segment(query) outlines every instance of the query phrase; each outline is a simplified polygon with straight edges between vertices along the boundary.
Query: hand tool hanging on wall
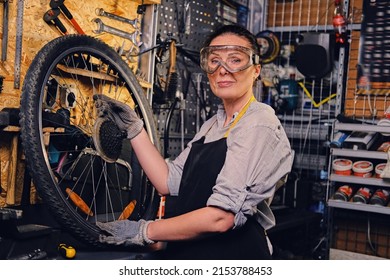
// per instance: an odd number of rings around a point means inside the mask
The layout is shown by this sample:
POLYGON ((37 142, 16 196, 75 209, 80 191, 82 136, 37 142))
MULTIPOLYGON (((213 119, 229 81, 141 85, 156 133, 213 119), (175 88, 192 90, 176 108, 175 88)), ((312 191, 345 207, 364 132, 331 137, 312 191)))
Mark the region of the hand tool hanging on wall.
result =
POLYGON ((172 38, 172 34, 168 32, 168 37, 164 40, 161 39, 161 35, 159 33, 156 40, 158 49, 156 53, 156 58, 155 71, 156 77, 154 89, 154 96, 153 101, 161 104, 165 103, 169 101, 173 101, 176 95, 176 90, 178 82, 178 74, 176 71, 176 64, 177 46, 176 42, 172 38))
POLYGON ((132 20, 124 17, 120 16, 104 11, 104 9, 102 8, 97 8, 95 11, 98 16, 102 16, 116 20, 122 22, 127 23, 131 25, 135 28, 137 28, 137 23, 138 19, 136 18, 132 20))
POLYGON ((135 45, 139 45, 137 43, 137 34, 139 34, 135 31, 131 33, 126 32, 117 28, 104 24, 102 20, 98 18, 93 18, 95 19, 91 20, 97 24, 97 29, 93 31, 94 33, 99 34, 103 33, 104 32, 112 34, 129 40, 135 45))
POLYGON ((3 25, 2 32, 3 30, 2 37, 2 50, 1 59, 2 61, 6 61, 7 57, 7 53, 8 37, 8 28, 9 8, 9 1, 7 0, 2 0, 3 4, 3 25))
POLYGON ((14 74, 14 88, 19 90, 20 86, 20 80, 21 64, 22 46, 23 24, 23 22, 24 0, 18 0, 17 5, 16 27, 16 40, 15 53, 14 74))
POLYGON ((50 7, 53 9, 59 8, 60 10, 70 22, 78 33, 81 34, 85 34, 85 33, 74 18, 73 16, 64 3, 64 0, 51 0, 50 3, 50 7))
POLYGON ((170 52, 169 61, 168 77, 165 90, 166 96, 169 100, 172 100, 175 96, 178 83, 178 74, 176 70, 176 60, 177 56, 176 41, 172 38, 169 47, 169 54, 170 52))
POLYGON ((58 17, 60 13, 60 10, 57 8, 53 9, 51 9, 45 12, 44 16, 43 17, 44 20, 47 24, 52 25, 55 27, 64 35, 68 34, 68 32, 66 28, 58 17))
POLYGON ((187 0, 185 0, 184 4, 183 21, 183 25, 182 29, 184 29, 184 32, 182 31, 184 34, 189 35, 191 31, 191 6, 190 8, 191 1, 187 0))

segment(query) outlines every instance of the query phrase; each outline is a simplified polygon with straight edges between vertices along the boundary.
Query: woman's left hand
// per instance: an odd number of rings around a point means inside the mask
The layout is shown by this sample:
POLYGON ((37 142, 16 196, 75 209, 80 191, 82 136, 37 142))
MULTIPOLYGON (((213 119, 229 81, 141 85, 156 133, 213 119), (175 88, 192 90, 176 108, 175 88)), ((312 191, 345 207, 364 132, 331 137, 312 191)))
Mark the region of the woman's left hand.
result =
POLYGON ((147 226, 153 221, 147 221, 142 219, 138 221, 123 220, 119 220, 105 223, 97 222, 96 224, 100 229, 111 235, 100 234, 99 238, 100 242, 115 245, 135 246, 133 245, 143 246, 155 243, 147 237, 147 226))

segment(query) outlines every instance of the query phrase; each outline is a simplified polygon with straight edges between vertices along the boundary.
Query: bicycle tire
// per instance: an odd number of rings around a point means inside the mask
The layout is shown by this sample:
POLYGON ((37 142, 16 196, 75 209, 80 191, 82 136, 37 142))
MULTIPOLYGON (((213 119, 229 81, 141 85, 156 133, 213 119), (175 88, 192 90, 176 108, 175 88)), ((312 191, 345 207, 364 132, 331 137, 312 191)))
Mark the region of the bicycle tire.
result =
POLYGON ((155 120, 149 103, 136 77, 128 65, 113 48, 98 39, 85 35, 67 35, 54 39, 43 46, 34 58, 27 72, 23 83, 20 108, 20 121, 22 145, 25 152, 27 166, 39 195, 64 230, 85 243, 94 247, 104 247, 99 241, 99 228, 95 225, 95 221, 111 221, 117 219, 129 203, 135 200, 136 205, 131 215, 125 218, 134 220, 155 218, 158 206, 159 196, 154 188, 147 179, 127 139, 121 140, 108 129, 102 133, 108 143, 114 138, 120 148, 117 159, 108 163, 97 150, 92 140, 97 118, 92 96, 96 93, 106 94, 122 101, 134 105, 134 109, 142 120, 152 143, 160 150, 155 120), (88 207, 84 212, 82 202, 88 207))

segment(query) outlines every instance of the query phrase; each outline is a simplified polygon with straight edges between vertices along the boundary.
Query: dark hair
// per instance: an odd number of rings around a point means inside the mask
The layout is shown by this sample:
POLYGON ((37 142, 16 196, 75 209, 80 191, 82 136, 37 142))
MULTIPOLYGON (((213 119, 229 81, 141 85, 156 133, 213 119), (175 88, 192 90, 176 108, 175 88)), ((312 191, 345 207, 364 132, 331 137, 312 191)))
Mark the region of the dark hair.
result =
POLYGON ((215 38, 225 34, 231 34, 239 36, 244 38, 250 43, 251 47, 255 53, 255 54, 259 55, 260 53, 259 47, 255 36, 249 31, 245 28, 241 26, 237 25, 224 25, 208 36, 203 45, 205 47, 209 46, 212 40, 216 39, 215 38))

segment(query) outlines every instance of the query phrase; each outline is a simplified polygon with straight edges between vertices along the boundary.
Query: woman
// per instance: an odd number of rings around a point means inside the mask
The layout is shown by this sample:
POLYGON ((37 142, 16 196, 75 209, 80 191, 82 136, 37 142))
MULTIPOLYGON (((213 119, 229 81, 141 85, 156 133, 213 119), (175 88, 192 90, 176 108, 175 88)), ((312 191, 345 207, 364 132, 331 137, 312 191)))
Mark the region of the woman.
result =
POLYGON ((114 244, 143 245, 161 241, 167 242, 167 247, 162 252, 163 258, 172 259, 270 259, 271 255, 265 231, 275 225, 275 219, 267 203, 273 196, 277 182, 290 172, 293 160, 289 142, 279 121, 270 107, 255 100, 253 96, 253 83, 260 75, 259 49, 254 36, 244 28, 232 24, 219 29, 206 40, 205 46, 201 51, 201 67, 207 74, 212 92, 223 101, 216 115, 206 121, 187 147, 174 161, 167 163, 150 141, 141 121, 129 107, 100 95, 96 97, 96 107, 102 116, 108 116, 113 119, 121 130, 126 130, 132 146, 141 164, 149 179, 161 195, 178 196, 176 206, 171 217, 153 221, 117 221, 96 224, 111 235, 101 235, 101 241, 114 244))

